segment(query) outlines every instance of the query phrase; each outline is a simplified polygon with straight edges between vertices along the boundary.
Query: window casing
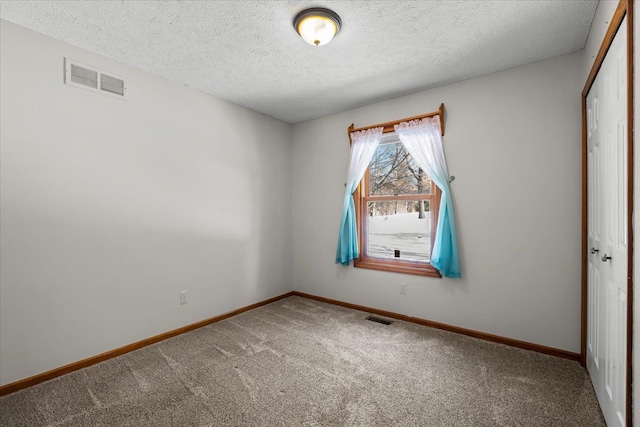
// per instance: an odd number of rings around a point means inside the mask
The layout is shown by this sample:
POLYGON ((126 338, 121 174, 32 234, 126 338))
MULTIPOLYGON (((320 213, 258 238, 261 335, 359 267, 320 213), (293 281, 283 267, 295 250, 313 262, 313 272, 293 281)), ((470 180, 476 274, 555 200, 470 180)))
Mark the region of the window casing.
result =
POLYGON ((429 264, 437 224, 440 196, 440 190, 412 160, 393 132, 387 132, 384 137, 354 195, 359 239, 359 258, 354 260, 354 267, 366 268, 435 277, 441 277, 440 272, 429 264), (419 204, 422 200, 424 209, 424 218, 419 219, 419 204), (390 234, 384 231, 396 231, 390 234))

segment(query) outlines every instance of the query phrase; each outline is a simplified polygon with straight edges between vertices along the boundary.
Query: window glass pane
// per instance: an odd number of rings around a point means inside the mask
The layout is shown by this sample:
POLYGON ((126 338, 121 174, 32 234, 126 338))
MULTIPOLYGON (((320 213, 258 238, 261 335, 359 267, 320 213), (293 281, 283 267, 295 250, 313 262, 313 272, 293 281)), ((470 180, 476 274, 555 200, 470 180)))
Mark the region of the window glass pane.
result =
POLYGON ((380 144, 376 150, 370 163, 369 172, 369 195, 375 195, 427 194, 431 194, 431 181, 425 172, 419 168, 401 142, 393 143, 380 144))
POLYGON ((367 245, 366 249, 368 257, 413 261, 429 262, 430 256, 431 238, 430 233, 431 229, 429 209, 429 200, 423 201, 397 201, 367 202, 367 245))

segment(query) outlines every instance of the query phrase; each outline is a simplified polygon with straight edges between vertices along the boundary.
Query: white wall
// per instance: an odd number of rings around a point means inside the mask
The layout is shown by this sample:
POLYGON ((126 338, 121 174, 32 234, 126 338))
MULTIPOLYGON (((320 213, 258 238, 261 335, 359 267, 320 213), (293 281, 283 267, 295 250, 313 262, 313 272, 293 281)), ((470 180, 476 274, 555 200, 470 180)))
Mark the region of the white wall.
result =
POLYGON ((579 52, 352 110, 299 124, 293 128, 293 198, 294 214, 293 285, 296 290, 575 352, 580 350, 581 133, 580 104, 582 52, 579 52), (445 152, 451 174, 456 176, 452 189, 457 220, 462 273, 462 280, 430 278, 334 265, 338 228, 349 154, 347 128, 352 122, 358 127, 412 116, 436 110, 442 101, 446 106, 445 152), (399 295, 399 282, 407 282, 409 295, 399 295))
POLYGON ((291 125, 242 108, 4 21, 0 22, 1 168, 0 384, 5 384, 265 299, 291 291, 291 125), (63 84, 63 58, 67 56, 126 77, 129 99, 124 101, 63 84), (179 290, 188 289, 188 305, 179 306, 179 290))

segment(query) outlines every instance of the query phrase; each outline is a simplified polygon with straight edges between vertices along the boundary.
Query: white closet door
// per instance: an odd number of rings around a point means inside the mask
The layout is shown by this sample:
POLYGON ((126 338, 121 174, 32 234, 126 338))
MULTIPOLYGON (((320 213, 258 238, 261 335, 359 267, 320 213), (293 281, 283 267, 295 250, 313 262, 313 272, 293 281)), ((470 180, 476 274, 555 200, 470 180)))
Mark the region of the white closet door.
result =
POLYGON ((587 366, 600 404, 608 426, 625 426, 625 408, 627 289, 627 263, 628 257, 627 224, 627 75, 625 18, 610 48, 587 98, 588 196, 588 232, 589 242, 588 277, 587 366))
POLYGON ((599 184, 604 181, 603 168, 604 164, 603 157, 601 106, 600 80, 596 78, 587 98, 587 108, 588 184, 588 237, 589 247, 587 289, 588 293, 587 324, 587 367, 590 373, 594 387, 598 388, 604 375, 600 375, 603 349, 601 343, 604 332, 603 322, 601 322, 605 308, 603 286, 601 281, 603 265, 600 255, 604 224, 605 205, 603 192, 604 186, 599 184))

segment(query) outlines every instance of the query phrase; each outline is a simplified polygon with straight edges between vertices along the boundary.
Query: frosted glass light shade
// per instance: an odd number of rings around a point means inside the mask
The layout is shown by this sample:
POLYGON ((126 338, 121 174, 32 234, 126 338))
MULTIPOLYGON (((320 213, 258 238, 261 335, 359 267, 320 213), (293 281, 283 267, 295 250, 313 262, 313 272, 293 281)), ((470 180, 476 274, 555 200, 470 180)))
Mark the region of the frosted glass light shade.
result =
POLYGON ((334 12, 328 9, 322 8, 310 8, 299 13, 294 20, 294 27, 301 37, 308 43, 315 46, 321 46, 327 44, 339 32, 341 25, 341 21, 338 15, 334 12))

